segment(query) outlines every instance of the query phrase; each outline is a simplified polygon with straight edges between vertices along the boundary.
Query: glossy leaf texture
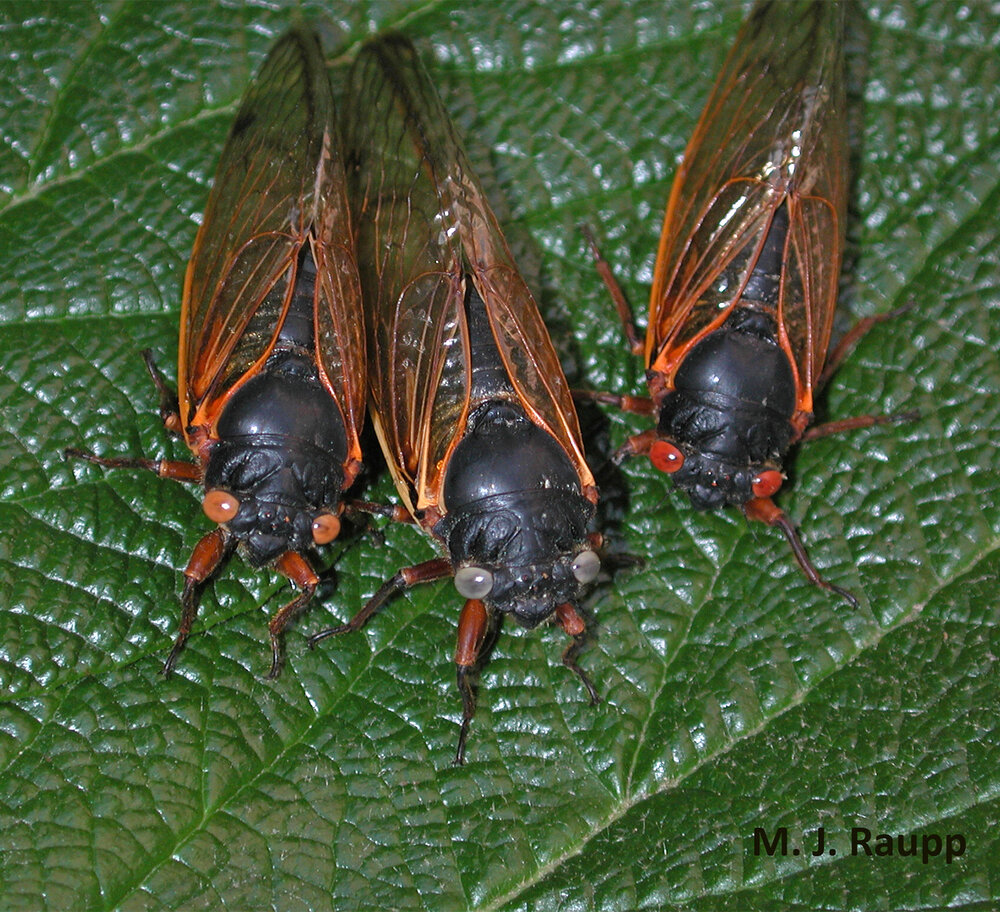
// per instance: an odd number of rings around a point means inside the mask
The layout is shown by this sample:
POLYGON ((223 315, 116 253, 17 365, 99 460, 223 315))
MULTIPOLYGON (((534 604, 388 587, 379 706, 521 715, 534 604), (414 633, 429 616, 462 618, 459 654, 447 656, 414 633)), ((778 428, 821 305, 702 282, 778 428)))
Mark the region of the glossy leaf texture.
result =
MULTIPOLYGON (((749 526, 738 514, 696 515, 645 462, 612 471, 607 455, 643 421, 582 408, 581 422, 602 493, 610 548, 645 560, 601 583, 586 604, 596 640, 581 660, 605 699, 593 710, 559 659, 561 633, 506 631, 488 664, 466 767, 449 766, 458 725, 451 652, 457 619, 450 587, 430 584, 399 600, 362 633, 310 653, 304 636, 347 617, 398 567, 434 556, 416 529, 387 527, 382 541, 347 535, 322 553, 329 579, 312 609, 289 632, 284 676, 268 683, 260 620, 288 595, 283 580, 236 563, 208 592, 182 668, 166 682, 157 673, 176 627, 178 574, 204 525, 193 491, 153 477, 63 463, 63 447, 181 458, 185 448, 165 434, 138 352, 151 346, 172 375, 183 274, 216 163, 243 89, 275 38, 301 13, 330 15, 336 92, 350 51, 376 28, 404 29, 424 55, 574 385, 639 394, 643 385, 577 225, 591 223, 638 313, 647 302, 661 220, 673 172, 747 6, 583 1, 549 4, 383 3, 303 6, 148 3, 8 4, 2 7, 4 124, 0 166, 0 883, 4 909, 526 910, 876 908, 994 909, 998 901, 998 543, 1000 539, 1000 290, 999 24, 986 4, 866 3, 848 16, 848 82, 852 159, 847 255, 835 336, 857 317, 915 301, 914 310, 864 339, 820 400, 821 418, 920 408, 918 421, 816 441, 800 449, 781 505, 797 520, 818 568, 861 596, 856 613, 806 583, 773 531, 749 526), (966 835, 963 858, 851 857, 848 833, 855 825, 875 832, 966 835), (753 830, 783 826, 803 853, 780 858, 753 855, 753 830), (837 856, 810 857, 819 825, 837 856)), ((383 471, 364 494, 388 500, 393 487, 383 471)))

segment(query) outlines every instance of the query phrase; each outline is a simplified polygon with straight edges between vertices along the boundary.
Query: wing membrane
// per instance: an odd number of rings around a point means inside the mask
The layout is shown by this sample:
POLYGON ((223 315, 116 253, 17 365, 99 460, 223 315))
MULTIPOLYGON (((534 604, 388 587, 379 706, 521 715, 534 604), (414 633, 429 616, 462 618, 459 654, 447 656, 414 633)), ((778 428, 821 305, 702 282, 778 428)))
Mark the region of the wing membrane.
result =
POLYGON ((811 410, 811 394, 828 346, 843 246, 846 191, 846 134, 842 54, 843 11, 839 2, 760 2, 736 39, 688 147, 673 186, 660 241, 651 299, 646 345, 647 365, 671 378, 686 351, 697 339, 721 325, 737 300, 758 256, 775 210, 787 201, 790 220, 779 308, 779 334, 798 374, 801 410, 811 410))

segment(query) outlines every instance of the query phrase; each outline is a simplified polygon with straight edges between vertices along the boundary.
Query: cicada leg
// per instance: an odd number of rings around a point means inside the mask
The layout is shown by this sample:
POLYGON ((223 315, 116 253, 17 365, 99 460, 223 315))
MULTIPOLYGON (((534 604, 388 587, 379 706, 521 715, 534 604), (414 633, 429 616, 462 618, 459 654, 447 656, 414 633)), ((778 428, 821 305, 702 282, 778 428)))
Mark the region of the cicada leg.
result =
POLYGON ((332 636, 359 631, 379 609, 405 590, 415 585, 447 577, 453 575, 452 563, 446 558, 435 558, 414 566, 401 569, 389 580, 385 582, 366 604, 347 623, 326 629, 308 638, 308 643, 311 648, 324 639, 332 636))
POLYGON ((769 498, 754 498, 744 505, 743 510, 748 519, 761 521, 768 525, 780 528, 787 540, 800 567, 807 578, 812 584, 837 594, 855 608, 859 607, 857 599, 851 592, 833 584, 824 579, 812 563, 799 536, 797 531, 788 516, 769 498))
POLYGON ((582 225, 581 230, 590 248, 597 269, 615 305, 622 323, 625 336, 631 352, 638 356, 642 356, 644 352, 644 343, 640 338, 637 331, 630 306, 608 263, 601 253, 591 232, 586 225, 582 225))
POLYGON ((202 467, 197 464, 171 460, 152 460, 135 457, 100 457, 90 452, 76 448, 65 448, 64 457, 77 459, 107 468, 133 468, 151 471, 164 478, 188 482, 201 482, 203 473, 202 467))
POLYGON ((162 373, 156 364, 151 349, 145 349, 141 353, 150 376, 160 396, 159 413, 162 421, 166 429, 176 436, 183 436, 183 430, 179 413, 179 403, 176 391, 170 387, 162 373))
POLYGON ((182 612, 178 633, 171 651, 162 668, 162 675, 169 676, 175 666, 177 659, 189 636, 197 615, 199 589, 202 584, 213 575, 231 551, 233 546, 229 535, 223 528, 217 527, 203 537, 195 548, 184 572, 185 582, 181 600, 182 612))
POLYGON ((651 429, 630 437, 612 454, 612 463, 619 465, 627 459, 637 455, 647 455, 658 438, 657 429, 651 429))
MULTIPOLYGON (((202 467, 196 464, 170 460, 151 460, 138 457, 99 457, 88 451, 77 448, 65 448, 64 457, 78 459, 107 468, 136 468, 152 471, 161 477, 182 481, 201 482, 203 475, 202 467)), ((177 395, 175 391, 171 388, 155 363, 151 350, 147 349, 141 352, 149 374, 160 395, 159 413, 166 429, 176 436, 182 436, 182 432, 177 395)))
MULTIPOLYGON (((631 352, 638 356, 643 356, 644 344, 639 337, 628 302, 608 263, 601 253, 591 232, 587 226, 581 225, 581 229, 593 256, 596 268, 609 292, 621 320, 625 337, 631 352)), ((639 397, 615 394, 601 391, 573 390, 573 397, 578 400, 590 400, 613 406, 627 412, 652 416, 654 408, 652 400, 647 397, 639 397)))
POLYGON ((588 693, 591 705, 595 705, 601 701, 593 684, 588 676, 578 664, 577 659, 586 642, 586 626, 584 620, 571 603, 564 603, 556 608, 556 617, 566 633, 572 638, 572 642, 568 645, 563 654, 562 659, 564 665, 578 676, 588 693))
POLYGON ((904 412, 876 415, 863 415, 824 423, 808 428, 803 434, 801 440, 806 441, 813 440, 839 433, 868 427, 916 420, 920 415, 919 410, 909 410, 904 412))
POLYGON ((379 516, 397 522, 413 524, 415 520, 406 508, 400 505, 383 504, 363 501, 352 501, 345 504, 345 512, 350 516, 364 515, 379 516))
POLYGON ((281 634, 295 615, 311 600, 319 583, 319 579, 306 559, 297 552, 288 551, 279 558, 275 565, 276 569, 302 590, 300 594, 277 611, 269 622, 269 629, 272 652, 272 664, 267 676, 270 680, 277 678, 281 668, 281 634))
POLYGON ((476 710, 476 694, 472 679, 472 675, 482 653, 489 629, 489 614, 483 602, 477 599, 468 599, 463 606, 459 620, 455 657, 457 669, 457 685, 462 699, 463 715, 454 763, 461 766, 464 762, 465 749, 470 726, 476 710))
POLYGON ((651 397, 640 397, 616 394, 608 392, 574 389, 572 393, 574 399, 578 401, 585 400, 593 401, 616 407, 620 410, 630 413, 651 416, 654 412, 654 405, 651 397))
MULTIPOLYGON (((831 353, 823 370, 817 380, 815 387, 817 391, 822 389, 847 355, 860 340, 865 335, 875 326, 894 318, 912 309, 915 304, 911 302, 886 313, 867 317, 860 320, 845 334, 831 353)), ((855 416, 850 418, 822 423, 806 429, 802 434, 800 440, 805 441, 813 440, 839 433, 868 427, 916 420, 920 414, 918 410, 908 410, 903 412, 888 414, 855 416)))
POLYGON ((815 390, 821 390, 825 385, 847 355, 853 348, 874 326, 895 318, 909 311, 915 306, 914 302, 910 302, 886 313, 874 315, 858 320, 840 340, 828 357, 826 363, 815 384, 815 390))

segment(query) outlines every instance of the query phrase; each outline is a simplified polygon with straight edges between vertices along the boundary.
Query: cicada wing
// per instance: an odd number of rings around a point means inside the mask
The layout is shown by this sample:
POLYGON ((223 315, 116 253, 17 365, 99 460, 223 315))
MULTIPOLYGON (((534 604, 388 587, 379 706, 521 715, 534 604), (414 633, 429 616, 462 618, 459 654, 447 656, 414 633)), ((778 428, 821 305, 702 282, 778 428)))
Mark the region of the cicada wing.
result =
POLYGON ((833 325, 843 245, 844 209, 837 213, 829 199, 810 197, 790 199, 790 230, 785 252, 785 263, 779 305, 779 325, 782 335, 782 343, 790 353, 797 378, 797 411, 811 415, 813 408, 813 391, 826 359, 833 325))
POLYGON ((788 201, 791 249, 785 250, 778 332, 798 374, 801 404, 808 403, 828 345, 843 247, 846 200, 846 130, 842 56, 843 12, 840 2, 760 2, 737 36, 686 151, 672 188, 655 267, 646 344, 646 365, 671 377, 691 344, 724 322, 753 269, 776 208, 788 201))
POLYGON ((321 378, 340 408, 347 434, 348 464, 345 473, 345 487, 349 486, 361 466, 360 431, 363 425, 367 401, 367 366, 365 357, 366 345, 361 291, 345 172, 343 167, 339 138, 330 130, 329 152, 324 152, 322 179, 318 185, 317 215, 311 238, 313 256, 316 266, 315 328, 318 363, 321 378))
POLYGON ((412 511, 437 505, 449 454, 463 435, 470 402, 469 337, 464 305, 469 277, 484 300, 500 351, 519 398, 532 418, 552 433, 573 457, 588 485, 593 483, 584 461, 570 392, 534 302, 517 272, 495 220, 440 101, 410 42, 398 35, 386 35, 363 47, 355 66, 351 84, 357 112, 348 143, 358 181, 360 261, 369 310, 370 389, 375 423, 398 488, 412 511))
POLYGON ((322 175, 327 174, 330 125, 333 120, 332 95, 317 38, 297 29, 284 37, 272 50, 245 95, 223 151, 185 279, 179 355, 179 390, 183 427, 212 427, 228 391, 268 354, 293 288, 298 254, 317 215, 322 175))
POLYGON ((572 460, 579 476, 582 490, 586 496, 596 497, 595 481, 584 457, 581 432, 571 392, 552 342, 532 295, 514 264, 509 250, 492 213, 487 208, 484 225, 470 222, 474 236, 484 232, 492 235, 492 242, 474 262, 472 273, 477 290, 484 301, 498 349, 519 396, 519 402, 535 423, 548 431, 572 460))
POLYGON ((463 339, 462 307, 464 292, 457 250, 444 233, 437 187, 443 178, 417 129, 425 104, 426 85, 409 77, 411 46, 403 39, 389 35, 362 48, 352 70, 350 87, 355 111, 345 134, 356 202, 358 253, 368 316, 369 390, 373 420, 399 492, 412 512, 428 487, 428 465, 442 461, 468 405, 467 340, 463 339))

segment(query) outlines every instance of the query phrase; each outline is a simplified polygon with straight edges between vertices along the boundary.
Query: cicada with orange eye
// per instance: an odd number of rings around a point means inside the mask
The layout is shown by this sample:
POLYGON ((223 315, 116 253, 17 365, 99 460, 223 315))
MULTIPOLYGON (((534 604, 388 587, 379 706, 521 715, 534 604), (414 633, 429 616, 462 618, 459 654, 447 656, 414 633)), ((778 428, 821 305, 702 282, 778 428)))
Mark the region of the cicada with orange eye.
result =
POLYGON ((301 594, 276 612, 269 624, 272 652, 271 677, 280 671, 280 633, 312 596, 319 581, 303 551, 331 541, 339 534, 343 491, 351 485, 361 466, 359 435, 366 407, 365 345, 359 281, 334 102, 319 40, 313 32, 301 27, 279 39, 246 92, 222 154, 184 282, 178 370, 179 396, 172 394, 147 352, 146 363, 161 394, 161 414, 168 429, 183 436, 198 462, 99 457, 74 449, 67 454, 106 467, 149 468, 164 477, 204 484, 203 512, 219 525, 200 540, 185 571, 180 630, 163 670, 170 672, 194 624, 201 586, 237 548, 253 567, 271 564, 301 590, 301 594))
MULTIPOLYGON (((672 188, 656 261, 645 345, 639 341, 621 292, 612 287, 632 348, 645 356, 650 400, 598 394, 594 398, 657 417, 657 427, 629 439, 617 456, 645 453, 701 510, 736 505, 749 517, 781 528, 808 580, 857 604, 853 594, 824 580, 812 564, 790 519, 772 500, 784 482, 783 460, 792 444, 834 432, 912 416, 861 416, 811 428, 815 394, 847 349, 876 319, 861 321, 827 360, 844 245, 847 189, 847 153, 843 55, 844 9, 839 2, 797 2, 759 2, 739 33, 686 150, 672 188)), ((596 255, 607 280, 610 270, 596 255)))
POLYGON ((429 77, 407 38, 388 34, 364 46, 351 73, 353 112, 346 134, 368 334, 370 404, 376 431, 404 507, 395 511, 433 537, 448 555, 399 571, 349 623, 316 635, 313 640, 359 628, 392 596, 417 583, 451 576, 465 603, 460 615, 456 661, 464 714, 455 762, 461 762, 476 701, 469 677, 497 617, 507 614, 528 629, 554 616, 573 638, 562 660, 582 678, 593 701, 597 695, 576 661, 586 624, 577 611, 578 600, 598 574, 600 535, 588 533, 598 493, 586 461, 572 396, 546 328, 429 77))

